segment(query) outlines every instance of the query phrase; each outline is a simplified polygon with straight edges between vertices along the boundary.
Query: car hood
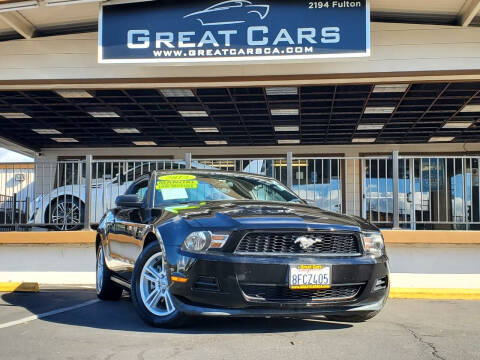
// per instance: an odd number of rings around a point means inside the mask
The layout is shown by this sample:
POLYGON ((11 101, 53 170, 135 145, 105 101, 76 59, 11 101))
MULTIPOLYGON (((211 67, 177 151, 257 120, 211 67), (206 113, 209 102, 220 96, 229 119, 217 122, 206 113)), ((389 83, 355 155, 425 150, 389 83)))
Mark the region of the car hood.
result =
POLYGON ((257 201, 213 201, 211 202, 192 203, 166 208, 172 217, 179 218, 189 223, 190 227, 202 229, 220 229, 229 230, 278 228, 293 229, 320 229, 354 231, 377 231, 376 227, 359 218, 325 211, 313 206, 304 204, 257 201))

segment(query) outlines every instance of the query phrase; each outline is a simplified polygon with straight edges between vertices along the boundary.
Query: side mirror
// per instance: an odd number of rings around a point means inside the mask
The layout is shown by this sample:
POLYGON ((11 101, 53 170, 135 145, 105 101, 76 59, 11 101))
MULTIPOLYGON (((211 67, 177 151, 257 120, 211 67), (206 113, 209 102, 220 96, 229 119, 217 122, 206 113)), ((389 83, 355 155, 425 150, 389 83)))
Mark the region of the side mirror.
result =
POLYGON ((117 197, 115 202, 117 207, 120 207, 141 208, 143 204, 141 200, 138 195, 134 194, 130 194, 128 195, 121 195, 117 197))

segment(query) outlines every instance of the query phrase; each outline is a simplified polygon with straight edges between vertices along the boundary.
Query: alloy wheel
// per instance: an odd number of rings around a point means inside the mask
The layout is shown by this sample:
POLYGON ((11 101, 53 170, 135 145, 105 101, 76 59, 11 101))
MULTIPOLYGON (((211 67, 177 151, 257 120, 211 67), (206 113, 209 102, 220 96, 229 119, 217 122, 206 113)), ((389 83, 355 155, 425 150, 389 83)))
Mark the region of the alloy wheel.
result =
POLYGON ((67 230, 77 227, 81 222, 81 214, 79 206, 75 202, 71 201, 66 201, 58 200, 55 205, 52 209, 50 217, 51 221, 50 222, 54 224, 57 229, 61 230, 67 230))
POLYGON ((104 261, 103 250, 101 246, 100 247, 98 253, 97 261, 96 276, 96 287, 97 293, 100 293, 102 289, 103 285, 104 267, 104 261))
POLYGON ((157 316, 165 316, 171 314, 176 310, 169 289, 169 283, 166 268, 166 263, 162 252, 158 252, 149 258, 144 265, 140 277, 139 285, 142 301, 148 311, 157 316))

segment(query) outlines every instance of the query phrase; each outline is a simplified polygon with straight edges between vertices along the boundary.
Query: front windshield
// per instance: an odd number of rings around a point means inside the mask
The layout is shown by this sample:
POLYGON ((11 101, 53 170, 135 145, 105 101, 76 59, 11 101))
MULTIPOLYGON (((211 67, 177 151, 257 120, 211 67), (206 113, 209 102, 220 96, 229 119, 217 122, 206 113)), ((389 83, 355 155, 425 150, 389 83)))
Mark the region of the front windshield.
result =
POLYGON ((179 203, 227 200, 254 200, 284 202, 301 202, 301 200, 284 186, 275 180, 257 178, 244 175, 200 174, 174 173, 170 174, 159 174, 156 181, 154 207, 163 207, 179 203))

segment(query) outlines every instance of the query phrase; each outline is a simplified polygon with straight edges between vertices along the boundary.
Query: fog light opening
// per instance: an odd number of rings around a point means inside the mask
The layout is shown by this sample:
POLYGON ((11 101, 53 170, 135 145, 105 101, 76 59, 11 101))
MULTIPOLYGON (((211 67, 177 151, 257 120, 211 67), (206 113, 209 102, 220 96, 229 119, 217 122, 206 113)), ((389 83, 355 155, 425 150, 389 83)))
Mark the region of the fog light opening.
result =
POLYGON ((384 277, 380 279, 377 279, 373 290, 374 292, 377 291, 386 289, 388 285, 388 280, 387 276, 384 277))

